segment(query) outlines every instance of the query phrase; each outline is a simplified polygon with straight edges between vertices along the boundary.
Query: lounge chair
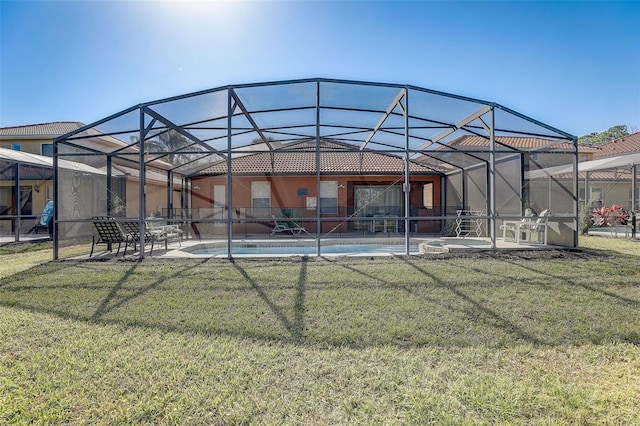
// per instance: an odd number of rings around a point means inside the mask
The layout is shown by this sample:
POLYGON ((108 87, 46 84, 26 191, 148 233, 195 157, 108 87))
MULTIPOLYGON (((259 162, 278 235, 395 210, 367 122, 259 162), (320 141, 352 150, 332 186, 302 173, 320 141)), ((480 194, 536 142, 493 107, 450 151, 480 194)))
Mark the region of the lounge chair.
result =
POLYGON ((107 245, 107 250, 112 251, 112 245, 116 243, 118 244, 118 248, 116 254, 117 257, 122 243, 125 243, 125 255, 126 253, 126 247, 128 240, 127 236, 114 218, 105 216, 96 216, 92 218, 94 228, 98 235, 92 235, 92 245, 89 258, 91 258, 96 245, 102 244, 107 245))
POLYGON ((301 226, 293 219, 296 217, 295 213, 287 209, 283 209, 280 218, 275 215, 272 216, 274 221, 275 225, 271 233, 272 235, 276 233, 283 232, 289 232, 293 235, 299 235, 303 232, 309 234, 307 230, 302 226, 301 226))
POLYGON ((145 220, 145 224, 148 230, 152 233, 158 233, 163 234, 166 238, 165 244, 172 241, 177 241, 181 247, 181 242, 184 234, 182 230, 178 225, 172 224, 168 224, 165 219, 160 218, 156 217, 150 217, 145 220))

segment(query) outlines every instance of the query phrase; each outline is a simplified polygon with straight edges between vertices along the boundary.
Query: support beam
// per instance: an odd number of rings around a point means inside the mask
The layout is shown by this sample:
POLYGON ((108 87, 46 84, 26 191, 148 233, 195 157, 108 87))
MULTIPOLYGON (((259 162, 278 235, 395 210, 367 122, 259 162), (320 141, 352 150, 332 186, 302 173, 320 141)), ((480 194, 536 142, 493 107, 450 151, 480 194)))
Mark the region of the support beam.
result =
POLYGON ((144 159, 145 154, 144 153, 144 119, 145 113, 143 109, 140 110, 139 139, 139 158, 138 162, 139 172, 139 185, 138 189, 139 193, 139 210, 138 214, 139 226, 139 241, 140 249, 138 257, 140 259, 144 259, 145 235, 145 226, 144 219, 146 215, 146 165, 144 159))
POLYGON ((269 142, 267 138, 254 120, 251 116, 249 112, 239 98, 234 90, 230 89, 231 96, 235 102, 236 106, 239 107, 243 114, 264 143, 268 146, 270 150, 273 150, 273 146, 269 142))
POLYGON ((320 149, 320 83, 316 82, 316 106, 315 117, 316 121, 315 136, 315 143, 316 147, 315 151, 316 159, 316 212, 316 237, 317 255, 320 256, 321 252, 322 223, 320 217, 320 212, 321 208, 320 201, 320 188, 321 172, 320 149))
MULTIPOLYGON (((404 207, 405 249, 405 255, 410 255, 410 244, 411 240, 410 235, 411 213, 410 198, 411 184, 410 163, 411 165, 409 146, 410 142, 409 139, 409 103, 408 94, 404 88, 405 91, 404 96, 406 108, 403 108, 404 120, 405 145, 404 162, 404 207)), ((400 100, 397 101, 401 106, 400 100)))
POLYGON ((17 242, 19 241, 20 229, 22 212, 20 195, 20 164, 16 162, 14 165, 14 201, 15 219, 13 220, 14 226, 14 241, 17 242))
POLYGON ((360 149, 363 150, 366 146, 371 140, 384 123, 389 116, 393 111, 398 104, 400 104, 401 99, 406 96, 406 89, 402 88, 391 103, 379 121, 365 140, 363 144, 360 149))
POLYGON ((637 179, 637 164, 633 164, 631 168, 632 175, 631 180, 631 219, 633 220, 632 225, 632 238, 635 239, 637 235, 637 229, 636 224, 638 211, 637 209, 638 201, 637 196, 638 192, 637 179))
POLYGON ((53 246, 53 260, 58 260, 59 254, 59 236, 58 232, 59 208, 59 145, 59 141, 54 141, 53 146, 53 199, 54 203, 53 216, 51 219, 53 222, 52 232, 53 246))
MULTIPOLYGON (((204 148, 208 151, 219 155, 224 158, 226 158, 225 154, 222 153, 201 141, 201 140, 168 119, 149 108, 144 108, 142 113, 149 115, 154 118, 168 126, 172 128, 172 129, 186 138, 194 142, 198 145, 204 148)), ((140 151, 143 152, 144 133, 142 132, 145 131, 141 128, 140 134, 141 138, 140 143, 140 151)))
POLYGON ((492 110, 492 105, 486 105, 480 109, 457 123, 453 125, 449 128, 437 135, 428 142, 418 147, 416 150, 421 150, 433 144, 438 142, 447 136, 459 129, 472 122, 483 115, 492 110))
POLYGON ((227 168, 226 196, 227 214, 227 221, 226 225, 227 229, 227 255, 230 260, 232 257, 232 250, 233 228, 232 217, 233 207, 232 202, 233 198, 232 187, 232 160, 231 156, 232 148, 232 136, 233 112, 235 107, 232 103, 232 90, 229 88, 227 99, 228 103, 227 126, 227 149, 229 154, 226 158, 227 168))
POLYGON ((497 244, 496 239, 497 232, 496 231, 496 178, 495 137, 495 110, 492 106, 490 110, 490 143, 489 166, 489 186, 488 190, 489 204, 489 230, 492 248, 495 249, 497 244))

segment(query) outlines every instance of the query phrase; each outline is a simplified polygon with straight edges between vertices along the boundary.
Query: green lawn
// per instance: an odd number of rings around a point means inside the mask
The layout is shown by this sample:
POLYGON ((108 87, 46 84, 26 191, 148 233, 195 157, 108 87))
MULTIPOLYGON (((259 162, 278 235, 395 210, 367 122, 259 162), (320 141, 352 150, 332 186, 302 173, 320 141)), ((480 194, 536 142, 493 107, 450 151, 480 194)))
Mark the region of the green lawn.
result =
POLYGON ((565 251, 468 254, 426 257, 322 260, 164 261, 50 262, 50 246, 0 249, 0 423, 19 424, 399 424, 640 424, 640 243, 594 237, 580 238, 584 252, 565 251))

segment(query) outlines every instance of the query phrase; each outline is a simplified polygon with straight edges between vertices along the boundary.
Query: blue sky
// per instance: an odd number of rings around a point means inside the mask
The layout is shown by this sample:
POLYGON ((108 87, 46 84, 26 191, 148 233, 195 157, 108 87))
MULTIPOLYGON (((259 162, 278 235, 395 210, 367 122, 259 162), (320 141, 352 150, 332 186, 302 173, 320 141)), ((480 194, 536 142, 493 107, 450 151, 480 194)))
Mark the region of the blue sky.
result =
POLYGON ((578 136, 624 123, 631 130, 640 131, 640 2, 353 2, 266 1, 260 2, 60 1, 0 1, 0 127, 54 121, 80 121, 87 124, 142 102, 230 84, 319 77, 408 84, 495 102, 578 136))

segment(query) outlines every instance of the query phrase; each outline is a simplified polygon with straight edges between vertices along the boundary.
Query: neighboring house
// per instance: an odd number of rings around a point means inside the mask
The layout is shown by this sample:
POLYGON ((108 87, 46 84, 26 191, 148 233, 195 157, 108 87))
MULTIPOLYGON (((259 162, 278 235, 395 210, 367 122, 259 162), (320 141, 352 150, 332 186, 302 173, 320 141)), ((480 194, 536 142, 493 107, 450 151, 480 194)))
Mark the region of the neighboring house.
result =
MULTIPOLYGON (((20 224, 20 232, 27 232, 43 210, 47 201, 53 199, 53 170, 51 166, 53 153, 53 140, 57 137, 86 126, 79 122, 53 122, 0 128, 0 149, 5 149, 24 154, 16 156, 6 155, 0 156, 0 236, 15 232, 16 219, 20 224), (20 176, 19 189, 16 202, 16 174, 20 176), (14 164, 21 164, 20 173, 15 171, 14 164), (17 217, 16 203, 20 205, 20 218, 17 217)), ((105 156, 75 156, 74 160, 101 170, 100 178, 94 173, 91 185, 85 182, 86 189, 80 189, 83 179, 66 179, 61 188, 61 196, 67 195, 73 200, 79 199, 71 193, 75 191, 86 190, 94 193, 93 202, 80 205, 72 205, 71 215, 83 216, 100 215, 106 213, 106 177, 105 156)), ((112 214, 116 216, 129 217, 137 217, 139 208, 139 174, 137 168, 116 162, 111 169, 112 178, 111 187, 112 214)), ((167 175, 148 169, 146 179, 147 214, 159 213, 167 203, 167 175)), ((109 152, 115 149, 136 152, 120 140, 94 132, 96 136, 85 141, 86 145, 104 152, 109 152)), ((180 181, 175 181, 174 202, 180 204, 180 181)), ((62 180, 73 172, 72 168, 61 168, 62 180)), ((72 153, 71 149, 65 147, 67 153, 72 153)))
MULTIPOLYGON (((633 170, 632 165, 636 160, 625 161, 632 155, 640 154, 640 131, 596 147, 584 145, 578 145, 578 176, 579 200, 582 205, 586 202, 592 205, 621 205, 628 209, 632 209, 631 179, 633 170), (605 159, 611 159, 613 164, 619 164, 610 168, 596 167, 592 172, 581 171, 581 165, 596 163, 605 159)), ((513 147, 525 151, 523 158, 525 165, 524 170, 531 170, 531 165, 542 164, 544 168, 552 168, 557 165, 562 165, 562 157, 555 155, 547 155, 536 151, 542 149, 550 150, 563 149, 571 149, 568 144, 549 145, 548 140, 529 137, 496 137, 497 146, 513 147), (534 150, 529 154, 525 154, 528 149, 534 150)), ((457 148, 468 150, 487 148, 489 141, 485 138, 474 136, 464 136, 448 143, 446 149, 457 148)), ((640 185, 636 185, 635 211, 640 211, 640 185)), ((555 177, 560 181, 571 178, 560 175, 555 177)))
POLYGON ((49 157, 53 157, 53 139, 59 136, 78 129, 85 125, 80 122, 53 122, 46 123, 7 127, 0 128, 0 147, 49 157))
MULTIPOLYGON (((0 128, 0 148, 21 152, 27 154, 19 160, 24 166, 21 175, 19 192, 20 214, 28 217, 40 214, 48 199, 53 199, 52 168, 46 166, 46 159, 39 159, 38 156, 53 157, 53 139, 61 135, 79 128, 85 124, 78 122, 54 122, 29 125, 0 128), (29 153, 37 156, 30 158, 29 153)), ((0 216, 10 216, 16 214, 15 197, 15 171, 9 166, 9 161, 5 159, 2 163, 3 172, 0 178, 0 216)), ((0 225, 0 233, 7 234, 8 221, 3 221, 0 225)))
POLYGON ((621 205, 630 210, 640 211, 640 185, 636 185, 635 207, 631 206, 632 200, 631 186, 634 160, 625 161, 640 153, 640 132, 636 132, 596 147, 591 160, 603 160, 608 159, 612 160, 613 167, 580 173, 579 190, 580 202, 586 201, 593 205, 621 205), (588 187, 588 194, 585 194, 585 187, 588 187))
MULTIPOLYGON (((53 138, 83 127, 82 123, 68 121, 70 122, 61 122, 34 124, 23 126, 4 127, 0 128, 0 147, 17 151, 49 157, 53 157, 53 138)), ((48 200, 53 198, 52 173, 36 173, 32 167, 23 177, 20 186, 20 197, 23 215, 32 215, 39 214, 48 200)), ((8 211, 9 206, 13 206, 13 182, 4 178, 0 183, 0 215, 10 214, 16 210, 8 211)))

